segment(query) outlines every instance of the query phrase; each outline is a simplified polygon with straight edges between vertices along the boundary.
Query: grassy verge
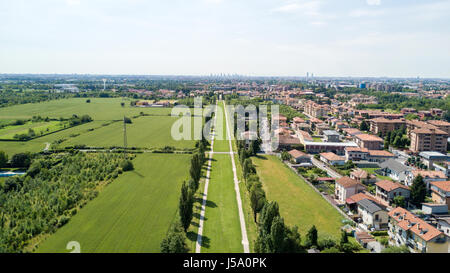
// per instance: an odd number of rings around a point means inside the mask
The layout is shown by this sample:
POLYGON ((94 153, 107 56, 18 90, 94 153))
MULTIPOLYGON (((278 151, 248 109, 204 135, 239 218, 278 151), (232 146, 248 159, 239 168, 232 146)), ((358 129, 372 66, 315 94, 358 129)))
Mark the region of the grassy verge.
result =
POLYGON ((242 238, 241 233, 235 192, 234 188, 233 173, 229 155, 215 154, 212 163, 211 178, 208 191, 208 195, 205 216, 203 236, 202 253, 239 253, 243 252, 243 247, 241 243, 242 238))
POLYGON ((259 156, 252 159, 257 168, 257 172, 260 177, 269 200, 277 201, 280 207, 280 212, 288 225, 297 225, 303 237, 313 224, 317 227, 320 236, 330 236, 338 240, 340 233, 343 218, 335 208, 333 207, 316 192, 304 181, 285 165, 275 156, 259 156))

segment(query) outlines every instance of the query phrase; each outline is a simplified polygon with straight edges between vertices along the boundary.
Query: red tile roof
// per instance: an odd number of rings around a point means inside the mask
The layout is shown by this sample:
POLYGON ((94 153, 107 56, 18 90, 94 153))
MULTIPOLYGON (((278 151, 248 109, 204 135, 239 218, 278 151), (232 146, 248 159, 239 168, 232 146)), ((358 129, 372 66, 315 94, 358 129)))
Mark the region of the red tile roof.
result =
POLYGON ((431 182, 430 184, 437 187, 442 190, 446 192, 450 192, 450 181, 438 181, 434 182, 431 182))
POLYGON ((343 177, 335 181, 337 182, 335 183, 339 184, 345 188, 355 187, 355 186, 359 185, 364 186, 355 180, 348 177, 343 177))
POLYGON ((377 181, 376 186, 377 186, 387 191, 388 192, 392 191, 396 189, 401 188, 409 190, 409 187, 406 186, 399 183, 397 183, 387 180, 383 180, 378 182, 377 181))
POLYGON ((424 221, 405 209, 400 207, 397 207, 388 213, 389 216, 396 221, 398 226, 405 230, 409 230, 424 240, 429 241, 438 236, 442 235, 443 233, 434 227, 424 221))

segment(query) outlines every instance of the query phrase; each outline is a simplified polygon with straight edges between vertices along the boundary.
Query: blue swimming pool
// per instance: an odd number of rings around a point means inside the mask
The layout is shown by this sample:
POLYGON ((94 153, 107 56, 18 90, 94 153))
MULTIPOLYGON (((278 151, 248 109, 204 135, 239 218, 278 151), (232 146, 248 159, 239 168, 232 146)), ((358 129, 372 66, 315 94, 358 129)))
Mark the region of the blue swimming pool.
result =
POLYGON ((9 177, 19 175, 23 175, 26 173, 24 172, 0 172, 0 177, 9 177))

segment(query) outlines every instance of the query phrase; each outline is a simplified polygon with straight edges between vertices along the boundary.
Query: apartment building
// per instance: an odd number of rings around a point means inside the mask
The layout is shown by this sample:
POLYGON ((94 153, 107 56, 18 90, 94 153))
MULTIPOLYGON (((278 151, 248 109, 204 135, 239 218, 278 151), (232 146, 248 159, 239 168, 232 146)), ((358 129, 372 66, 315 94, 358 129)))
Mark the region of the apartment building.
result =
POLYGON ((412 253, 448 253, 449 249, 449 241, 444 233, 413 214, 405 209, 398 207, 388 213, 389 217, 389 227, 388 231, 389 237, 389 243, 392 245, 401 246, 406 245, 412 253))
POLYGON ((389 119, 382 117, 378 118, 375 118, 370 120, 370 130, 372 133, 377 135, 380 134, 384 137, 387 133, 387 132, 396 130, 400 129, 404 126, 406 126, 406 121, 403 119, 389 119))
POLYGON ((321 105, 316 103, 312 101, 307 101, 305 104, 304 108, 304 112, 309 115, 316 118, 327 117, 330 112, 330 107, 327 105, 321 105))
POLYGON ((410 134, 411 140, 410 150, 415 153, 419 153, 423 151, 435 151, 445 153, 447 152, 448 133, 444 131, 437 129, 421 128, 412 130, 410 134))
POLYGON ((384 140, 378 136, 366 134, 359 134, 354 136, 354 139, 356 143, 360 148, 364 148, 370 150, 382 150, 384 146, 384 140))

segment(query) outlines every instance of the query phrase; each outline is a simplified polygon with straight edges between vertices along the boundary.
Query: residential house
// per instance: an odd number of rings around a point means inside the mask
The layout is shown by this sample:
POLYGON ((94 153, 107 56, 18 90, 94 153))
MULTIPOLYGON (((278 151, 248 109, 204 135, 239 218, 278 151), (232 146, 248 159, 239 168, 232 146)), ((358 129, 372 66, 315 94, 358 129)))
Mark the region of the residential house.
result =
POLYGON ((295 149, 288 152, 292 157, 292 158, 296 164, 311 164, 311 157, 307 154, 301 151, 295 149))
POLYGON ((389 244, 397 246, 407 246, 412 253, 449 253, 449 242, 444 233, 413 214, 405 209, 400 207, 398 207, 389 212, 389 227, 388 231, 389 237, 389 244))
POLYGON ((321 153, 320 156, 321 161, 322 161, 330 165, 334 165, 332 166, 339 165, 344 165, 345 163, 345 158, 337 155, 336 154, 331 152, 326 152, 328 153, 321 153))
POLYGON ((414 179, 420 175, 423 179, 427 186, 427 189, 430 189, 430 182, 441 181, 445 181, 447 180, 447 176, 441 171, 418 170, 417 170, 413 170, 408 174, 407 179, 405 184, 409 186, 413 184, 414 179))
POLYGON ((383 201, 388 203, 390 204, 393 200, 394 198, 398 196, 402 196, 408 201, 410 197, 410 188, 402 184, 393 182, 388 180, 383 180, 376 183, 376 197, 383 201))
POLYGON ((383 230, 388 228, 388 222, 389 218, 386 209, 375 202, 368 199, 363 199, 357 202, 358 212, 364 224, 370 229, 374 228, 376 230, 383 230))
POLYGON ((450 216, 445 216, 443 217, 438 217, 437 219, 438 225, 437 223, 437 228, 441 231, 447 236, 447 240, 450 240, 450 216))
POLYGON ((326 142, 339 142, 340 140, 340 134, 337 132, 333 130, 325 130, 323 133, 324 137, 326 142))
POLYGON ((387 151, 383 150, 369 150, 368 153, 369 153, 368 157, 368 161, 372 162, 376 162, 381 163, 386 161, 390 159, 394 159, 395 157, 395 155, 387 151))
POLYGON ((431 193, 433 202, 440 204, 445 204, 450 205, 450 181, 438 181, 434 182, 431 182, 431 193))
POLYGON ((384 162, 380 163, 380 169, 375 171, 378 174, 382 176, 387 176, 396 181, 402 182, 406 182, 408 174, 413 170, 413 168, 405 165, 394 159, 389 159, 384 162))
POLYGON ((354 136, 354 139, 356 143, 359 147, 368 149, 369 150, 382 150, 384 146, 384 140, 378 136, 366 134, 359 134, 354 136))
POLYGON ((337 180, 336 179, 335 188, 335 195, 336 199, 343 203, 347 200, 346 199, 358 193, 362 192, 366 189, 364 185, 349 177, 343 177, 337 180))
POLYGON ((371 174, 370 175, 367 171, 360 169, 356 169, 350 173, 350 178, 351 178, 363 184, 374 184, 377 180, 375 175, 371 174))
POLYGON ((343 128, 342 131, 343 132, 347 135, 353 137, 356 135, 361 134, 362 134, 364 133, 359 130, 360 129, 352 128, 343 128))

